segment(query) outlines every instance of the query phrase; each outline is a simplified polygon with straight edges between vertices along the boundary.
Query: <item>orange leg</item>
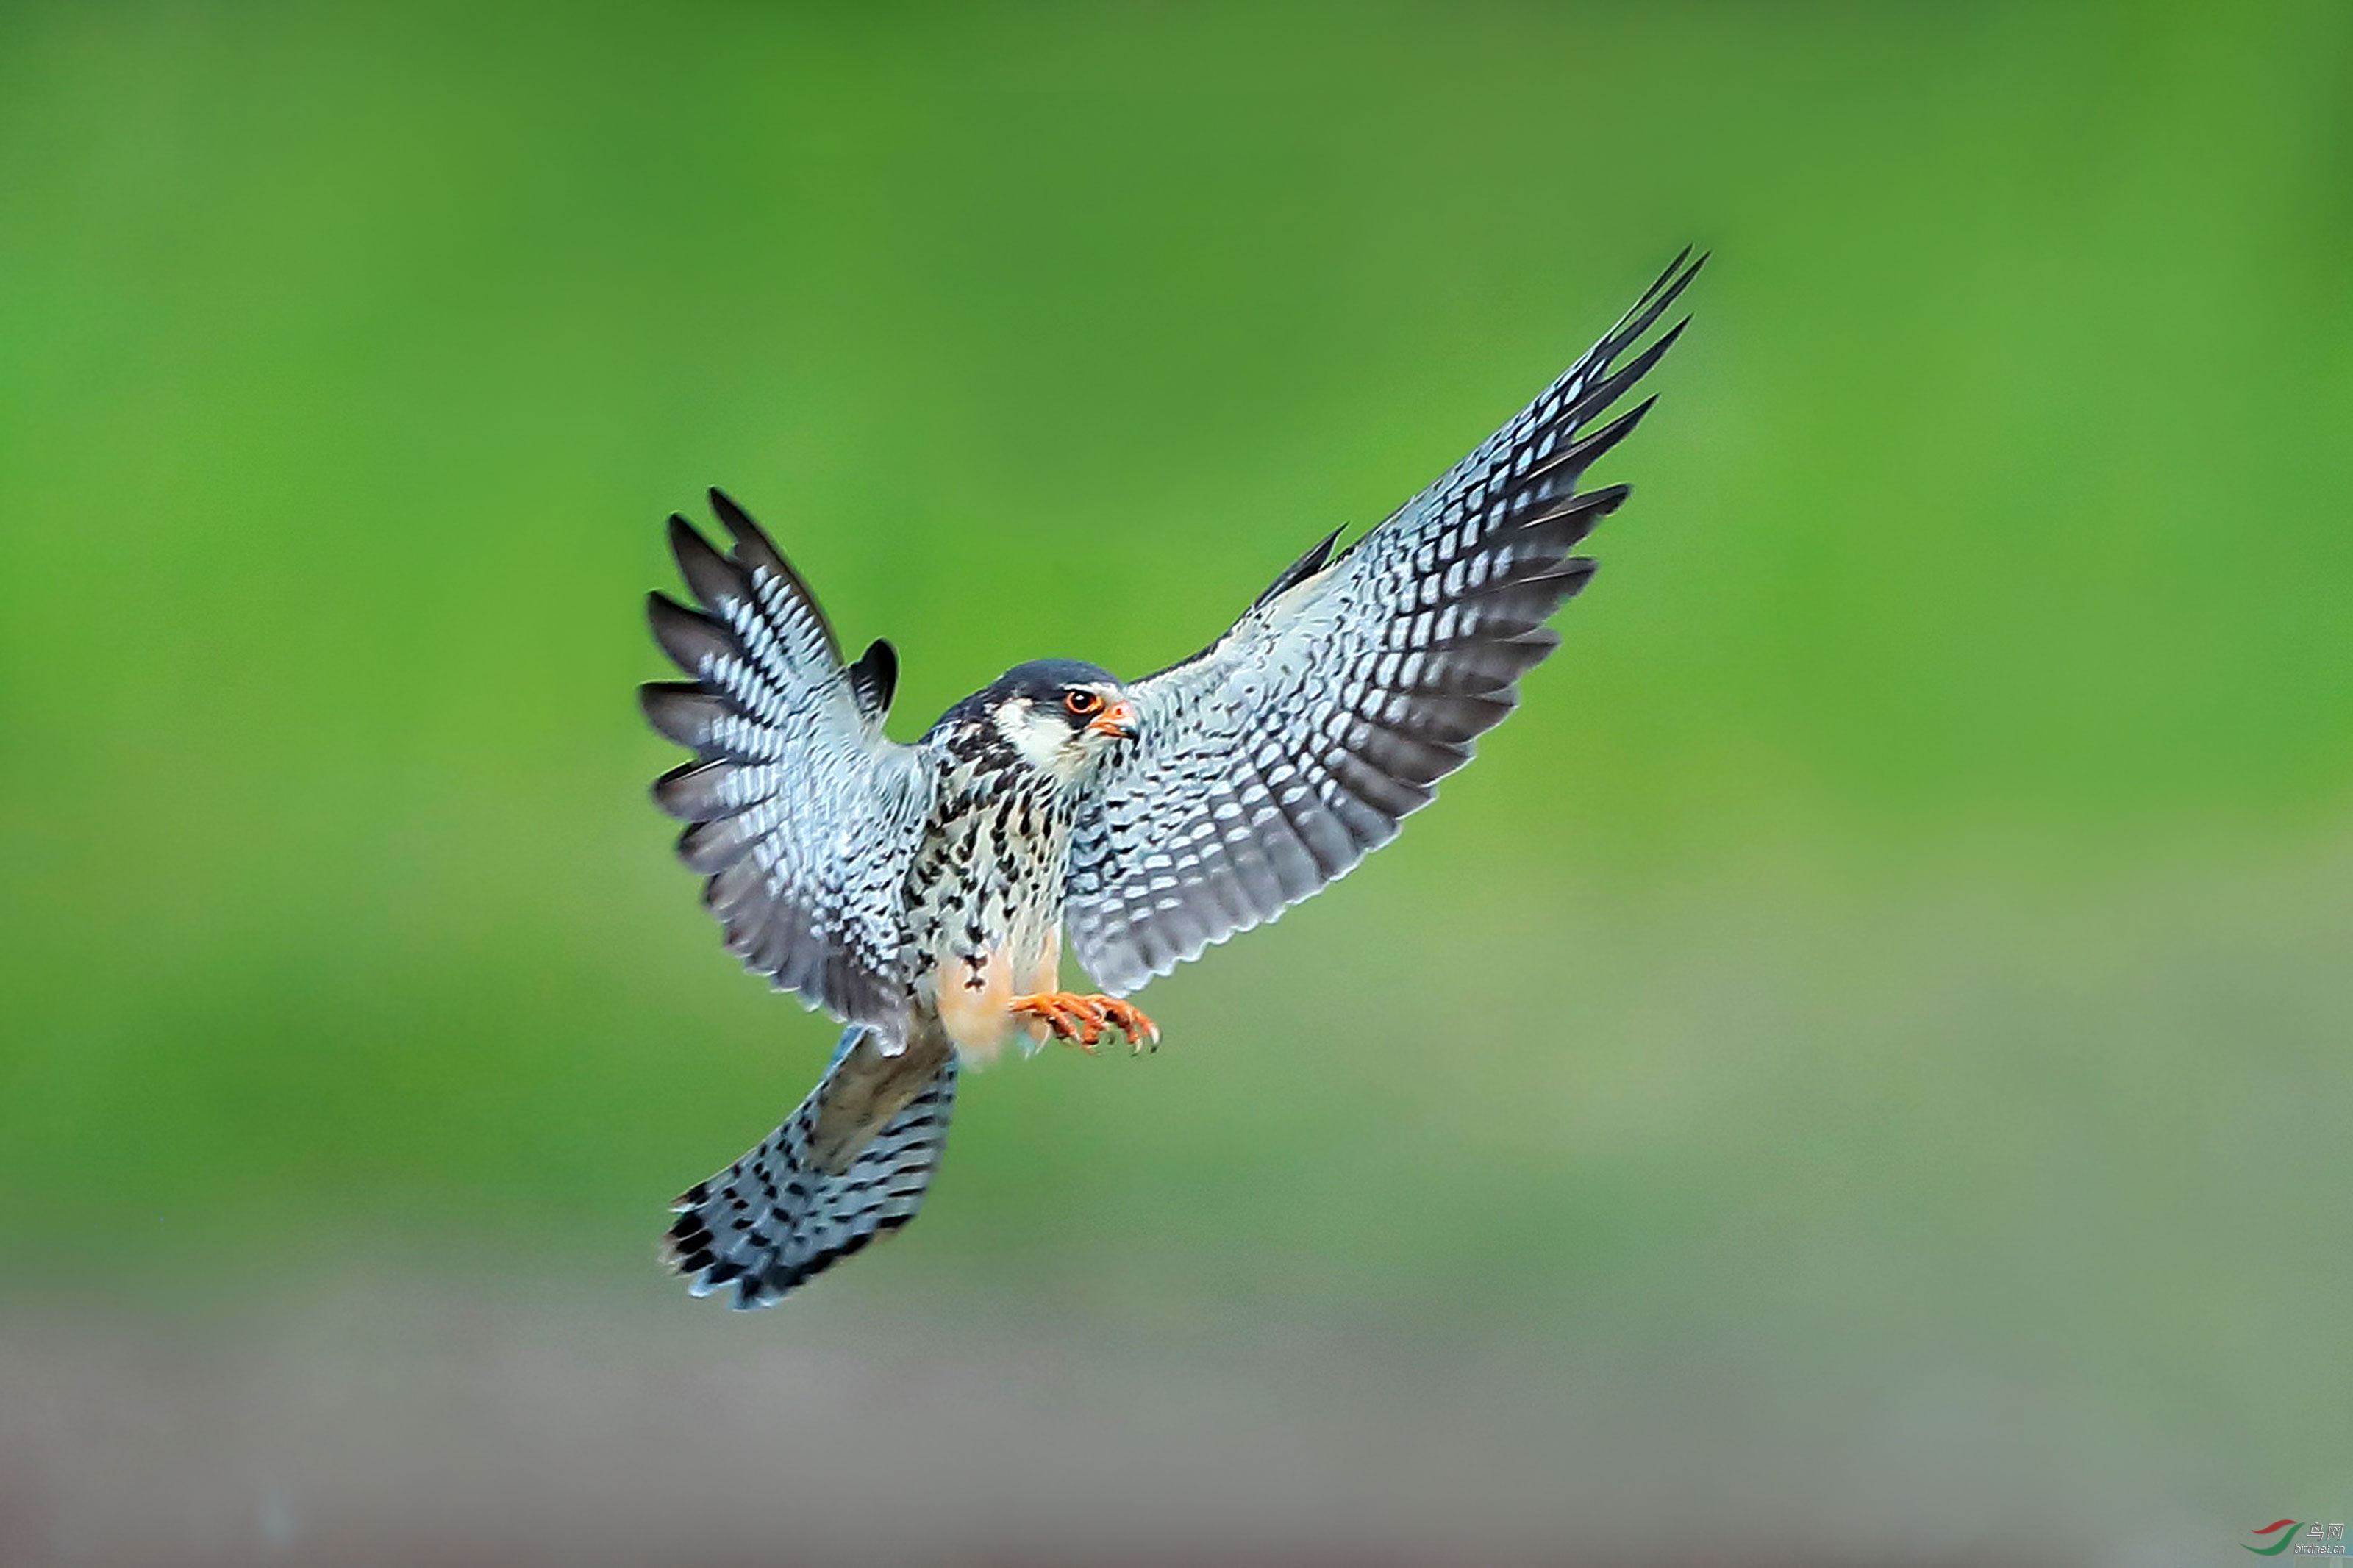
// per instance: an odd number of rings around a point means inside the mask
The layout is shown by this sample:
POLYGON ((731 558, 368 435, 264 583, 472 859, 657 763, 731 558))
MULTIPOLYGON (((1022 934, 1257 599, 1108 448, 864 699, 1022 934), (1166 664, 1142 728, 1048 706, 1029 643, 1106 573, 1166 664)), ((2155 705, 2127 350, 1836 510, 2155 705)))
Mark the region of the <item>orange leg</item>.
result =
POLYGON ((1134 1051, 1157 1047, 1161 1034, 1156 1025, 1138 1008, 1123 1000, 1101 994, 1080 994, 1056 991, 1012 997, 1008 1005, 1015 1014, 1037 1017, 1044 1022, 1056 1037, 1092 1056, 1105 1027, 1114 1028, 1125 1035, 1134 1051))

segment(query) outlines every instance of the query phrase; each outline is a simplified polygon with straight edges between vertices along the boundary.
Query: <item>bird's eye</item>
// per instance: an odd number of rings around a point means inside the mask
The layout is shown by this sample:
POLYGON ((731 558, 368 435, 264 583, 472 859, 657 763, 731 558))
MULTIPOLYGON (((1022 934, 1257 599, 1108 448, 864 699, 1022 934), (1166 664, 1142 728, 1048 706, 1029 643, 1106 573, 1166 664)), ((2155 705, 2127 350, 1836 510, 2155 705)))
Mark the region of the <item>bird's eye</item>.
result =
POLYGON ((1073 689, 1067 692, 1064 700, 1066 708, 1074 715, 1083 717, 1092 715, 1102 709, 1104 701, 1099 693, 1082 689, 1073 689))

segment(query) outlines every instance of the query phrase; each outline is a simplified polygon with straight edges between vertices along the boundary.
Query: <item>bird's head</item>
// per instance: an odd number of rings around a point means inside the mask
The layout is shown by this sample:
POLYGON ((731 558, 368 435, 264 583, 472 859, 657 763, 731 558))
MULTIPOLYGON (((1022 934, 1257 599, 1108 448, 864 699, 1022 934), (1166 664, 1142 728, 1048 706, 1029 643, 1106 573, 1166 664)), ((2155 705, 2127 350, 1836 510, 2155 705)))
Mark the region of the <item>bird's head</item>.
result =
POLYGON ((982 710, 1008 746, 1025 763, 1067 784, 1082 779, 1105 753, 1135 739, 1138 711, 1121 682, 1107 670, 1082 660, 1033 660, 1008 671, 981 694, 982 710))

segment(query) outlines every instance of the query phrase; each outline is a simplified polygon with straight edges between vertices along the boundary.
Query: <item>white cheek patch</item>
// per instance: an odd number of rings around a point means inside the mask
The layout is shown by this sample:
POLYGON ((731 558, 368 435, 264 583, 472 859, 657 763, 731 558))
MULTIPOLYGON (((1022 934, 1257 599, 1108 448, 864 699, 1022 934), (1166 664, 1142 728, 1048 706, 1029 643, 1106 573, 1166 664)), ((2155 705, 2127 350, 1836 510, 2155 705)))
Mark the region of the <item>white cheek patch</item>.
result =
POLYGON ((994 719, 998 730, 1025 762, 1040 772, 1061 778, 1070 776, 1082 760, 1075 748, 1069 745, 1071 728, 1052 712, 1041 712, 1027 700, 1017 698, 1007 700, 995 710, 994 719))

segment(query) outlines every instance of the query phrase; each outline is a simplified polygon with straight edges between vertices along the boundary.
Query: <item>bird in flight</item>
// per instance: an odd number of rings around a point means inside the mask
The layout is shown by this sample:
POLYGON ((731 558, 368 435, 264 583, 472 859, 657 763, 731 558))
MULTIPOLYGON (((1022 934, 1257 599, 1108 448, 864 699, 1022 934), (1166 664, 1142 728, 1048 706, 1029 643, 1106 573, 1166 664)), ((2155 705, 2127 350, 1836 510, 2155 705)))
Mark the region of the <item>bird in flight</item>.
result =
POLYGON ((1637 348, 1705 261, 1683 252, 1611 330, 1517 416, 1389 518, 1343 549, 1330 533, 1283 569, 1223 636, 1189 658, 1132 683, 1077 659, 1025 662, 953 706, 913 745, 884 737, 898 662, 886 640, 848 662, 808 587, 753 520, 717 489, 709 499, 733 545, 725 553, 674 514, 669 542, 698 608, 650 595, 652 633, 688 679, 645 685, 641 705, 653 728, 695 754, 654 784, 655 802, 686 825, 677 847, 744 966, 845 1025, 826 1073, 787 1121, 743 1157, 676 1199, 664 1254, 698 1296, 731 1287, 737 1308, 764 1307, 915 1214, 941 1159, 961 1065, 1058 1038, 1092 1054, 1107 1035, 1156 1046, 1159 1028, 1126 998, 1157 975, 1322 889, 1386 842, 1517 702, 1516 679, 1558 644, 1546 621, 1595 569, 1572 549, 1630 493, 1623 483, 1579 490, 1586 469, 1634 429, 1654 398, 1607 417, 1682 332, 1687 317, 1637 348), (1060 985, 1063 932, 1101 993, 1073 994, 1060 985))

